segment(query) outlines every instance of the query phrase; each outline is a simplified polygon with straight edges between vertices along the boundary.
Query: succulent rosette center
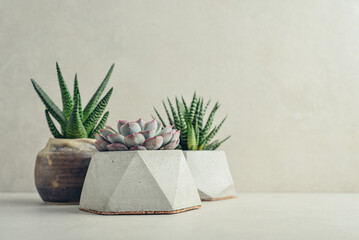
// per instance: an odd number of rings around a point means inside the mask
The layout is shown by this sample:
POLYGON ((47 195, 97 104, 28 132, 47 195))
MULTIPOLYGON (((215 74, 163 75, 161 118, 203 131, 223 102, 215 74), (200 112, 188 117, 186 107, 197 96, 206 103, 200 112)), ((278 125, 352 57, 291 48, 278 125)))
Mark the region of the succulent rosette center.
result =
POLYGON ((131 122, 124 120, 119 120, 117 124, 117 130, 107 125, 104 129, 100 129, 100 134, 95 134, 96 141, 95 144, 96 148, 100 151, 116 151, 139 150, 172 150, 176 148, 180 141, 180 131, 170 126, 163 128, 162 124, 155 119, 151 121, 147 122, 140 118, 137 121, 131 122))

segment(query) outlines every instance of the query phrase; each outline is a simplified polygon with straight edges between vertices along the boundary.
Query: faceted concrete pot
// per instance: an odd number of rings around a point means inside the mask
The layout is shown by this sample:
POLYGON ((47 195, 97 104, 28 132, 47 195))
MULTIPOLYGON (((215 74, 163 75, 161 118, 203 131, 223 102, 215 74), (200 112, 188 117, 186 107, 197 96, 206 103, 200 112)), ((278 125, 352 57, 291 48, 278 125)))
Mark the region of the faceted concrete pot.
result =
POLYGON ((45 203, 58 204, 78 204, 80 199, 82 187, 92 155, 97 151, 94 145, 95 139, 60 139, 50 138, 45 148, 38 153, 35 168, 35 184, 40 196, 45 203))
POLYGON ((153 151, 113 151, 96 153, 92 158, 85 181, 80 202, 80 210, 105 215, 128 214, 166 214, 177 213, 201 207, 201 203, 194 180, 193 179, 182 151, 170 150, 155 150, 153 151))
POLYGON ((220 200, 225 199, 234 198, 236 194, 234 184, 227 161, 226 156, 224 151, 183 151, 197 186, 200 197, 202 201, 207 201, 220 200))

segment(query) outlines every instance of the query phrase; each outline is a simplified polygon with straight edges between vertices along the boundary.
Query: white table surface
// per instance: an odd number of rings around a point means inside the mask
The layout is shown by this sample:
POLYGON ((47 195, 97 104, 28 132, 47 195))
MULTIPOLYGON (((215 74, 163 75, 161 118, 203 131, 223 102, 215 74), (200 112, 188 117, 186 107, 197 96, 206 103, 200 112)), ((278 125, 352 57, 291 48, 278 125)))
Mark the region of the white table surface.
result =
POLYGON ((294 239, 307 240, 334 240, 359 239, 359 194, 272 194, 244 193, 238 194, 236 199, 212 202, 204 202, 203 207, 197 210, 171 215, 158 215, 104 216, 87 213, 78 210, 78 206, 44 205, 36 193, 0 193, 0 240, 10 240, 14 239, 35 240, 47 239, 51 240, 88 239, 144 239, 148 240, 155 239, 184 240, 188 239, 225 240, 230 239, 245 240, 250 239, 257 240, 268 239, 279 240, 283 239, 288 240, 294 239))

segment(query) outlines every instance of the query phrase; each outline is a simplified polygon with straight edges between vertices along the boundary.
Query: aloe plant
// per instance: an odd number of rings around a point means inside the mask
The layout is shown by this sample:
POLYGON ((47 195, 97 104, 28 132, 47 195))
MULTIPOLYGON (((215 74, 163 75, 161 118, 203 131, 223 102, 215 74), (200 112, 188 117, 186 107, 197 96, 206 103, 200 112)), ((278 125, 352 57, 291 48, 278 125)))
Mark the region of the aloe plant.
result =
POLYGON ((104 79, 84 109, 82 109, 81 99, 77 77, 75 74, 73 95, 71 95, 64 80, 58 63, 56 63, 57 75, 61 93, 63 106, 62 110, 56 105, 46 93, 37 83, 35 80, 31 79, 32 84, 36 92, 46 107, 45 114, 50 131, 55 138, 68 138, 72 139, 77 138, 94 138, 94 134, 99 132, 106 124, 109 113, 108 111, 103 114, 111 96, 113 88, 108 91, 104 97, 100 100, 102 94, 109 80, 115 64, 112 65, 104 79), (61 127, 61 131, 59 131, 54 123, 53 118, 57 121, 61 127))
MULTIPOLYGON (((167 100, 167 105, 164 100, 162 103, 167 116, 169 124, 173 126, 181 131, 179 147, 183 150, 215 150, 224 142, 230 138, 230 135, 222 140, 212 140, 218 132, 227 118, 227 116, 217 125, 212 128, 215 115, 220 106, 218 102, 216 102, 208 116, 206 123, 204 123, 204 118, 211 101, 210 99, 205 105, 204 102, 203 97, 197 97, 196 92, 195 92, 191 101, 188 105, 182 96, 181 101, 175 96, 175 106, 168 97, 167 100)), ((155 107, 153 108, 158 118, 165 127, 167 125, 155 107)))
POLYGON ((176 148, 179 143, 180 131, 171 127, 167 127, 163 128, 162 124, 155 119, 149 122, 145 122, 141 118, 134 122, 130 122, 123 120, 118 120, 117 127, 118 132, 110 126, 106 126, 104 129, 100 130, 100 134, 95 134, 96 141, 94 146, 100 151, 116 151, 139 150, 172 150, 176 148))

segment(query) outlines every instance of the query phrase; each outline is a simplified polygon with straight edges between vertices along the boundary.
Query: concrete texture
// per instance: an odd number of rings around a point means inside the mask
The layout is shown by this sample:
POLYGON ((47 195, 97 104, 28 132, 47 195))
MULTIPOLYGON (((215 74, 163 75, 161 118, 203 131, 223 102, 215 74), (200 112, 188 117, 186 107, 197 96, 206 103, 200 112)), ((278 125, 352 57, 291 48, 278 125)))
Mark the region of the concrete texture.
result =
POLYGON ((185 157, 187 161, 194 179, 201 199, 204 200, 208 200, 221 199, 235 196, 236 193, 234 184, 230 170, 228 165, 226 156, 224 151, 183 151, 185 157))
POLYGON ((216 125, 228 112, 228 118, 219 133, 219 138, 233 136, 220 148, 226 152, 236 186, 238 191, 359 192, 359 80, 359 20, 358 15, 359 1, 353 0, 215 0, 184 1, 180 0, 65 0, 61 1, 33 0, 22 1, 0 0, 0 141, 0 191, 36 191, 33 179, 33 171, 37 152, 44 147, 50 135, 45 118, 43 105, 33 90, 29 78, 35 78, 61 108, 61 99, 56 77, 55 61, 59 61, 64 77, 72 91, 74 75, 78 73, 83 106, 89 100, 112 63, 117 63, 108 86, 114 86, 114 91, 108 107, 110 114, 108 124, 114 124, 119 119, 150 119, 153 104, 164 114, 161 108, 161 100, 167 96, 182 95, 189 100, 194 91, 208 99, 218 100, 222 103, 215 121, 216 125))
POLYGON ((199 206, 201 204, 194 181, 182 152, 177 150, 156 151, 132 151, 100 152, 95 154, 92 159, 88 170, 83 189, 80 202, 80 208, 86 210, 90 210, 102 213, 126 213, 161 212, 171 212, 199 206))
POLYGON ((29 193, 0 193, 0 239, 9 240, 17 239, 36 240, 44 239, 59 240, 77 240, 81 239, 92 240, 104 239, 109 240, 137 240, 141 239, 152 240, 192 240, 196 239, 215 240, 221 239, 226 240, 344 240, 359 240, 358 226, 359 212, 359 194, 264 194, 246 193, 238 194, 236 199, 212 202, 203 202, 203 207, 198 210, 176 215, 152 215, 103 217, 79 211, 77 206, 65 206, 43 205, 37 194, 29 193))

